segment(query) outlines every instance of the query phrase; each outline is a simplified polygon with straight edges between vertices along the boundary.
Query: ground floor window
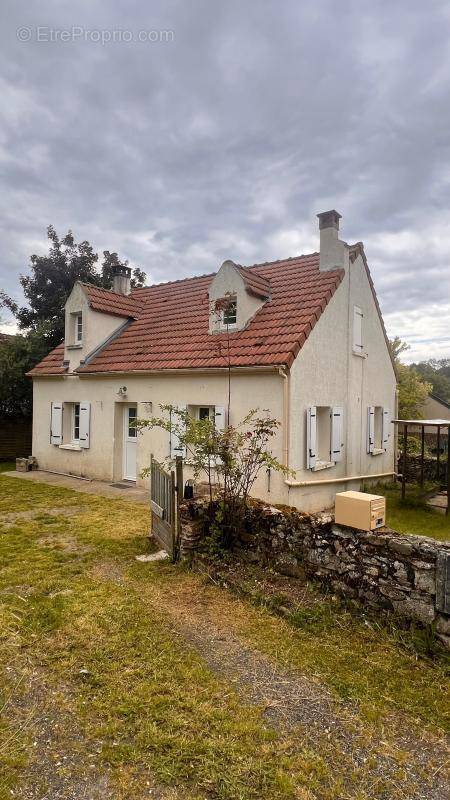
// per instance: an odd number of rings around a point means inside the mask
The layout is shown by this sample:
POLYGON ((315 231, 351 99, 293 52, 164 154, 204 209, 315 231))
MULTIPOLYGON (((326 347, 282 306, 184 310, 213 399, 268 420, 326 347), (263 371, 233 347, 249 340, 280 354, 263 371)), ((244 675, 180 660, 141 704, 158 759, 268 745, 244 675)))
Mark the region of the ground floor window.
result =
POLYGON ((79 443, 80 437, 80 403, 72 403, 72 439, 73 443, 79 443))
POLYGON ((390 414, 389 409, 379 406, 369 406, 367 410, 367 452, 372 455, 384 453, 387 447, 390 435, 390 414))
POLYGON ((199 406, 197 410, 198 418, 200 420, 209 419, 213 417, 214 411, 214 407, 206 406, 199 406))
POLYGON ((314 406, 307 409, 307 456, 306 460, 308 469, 318 470, 331 467, 342 459, 342 454, 344 445, 343 438, 343 411, 342 407, 314 406))
POLYGON ((53 401, 50 405, 50 440, 51 444, 64 448, 71 449, 86 449, 90 447, 90 413, 91 405, 89 401, 81 402, 73 402, 53 401))

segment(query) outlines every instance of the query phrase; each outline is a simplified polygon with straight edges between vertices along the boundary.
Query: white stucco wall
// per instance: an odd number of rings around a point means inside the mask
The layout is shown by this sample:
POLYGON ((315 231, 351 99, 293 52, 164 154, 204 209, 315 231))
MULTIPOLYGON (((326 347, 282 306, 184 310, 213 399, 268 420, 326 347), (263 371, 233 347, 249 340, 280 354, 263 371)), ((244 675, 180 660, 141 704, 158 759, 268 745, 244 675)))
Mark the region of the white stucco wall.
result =
POLYGON ((90 308, 88 299, 81 285, 76 283, 65 305, 65 360, 69 360, 71 371, 78 367, 81 359, 85 358, 100 344, 104 341, 125 322, 127 318, 98 312, 90 308), (83 318, 83 329, 82 346, 74 345, 73 330, 73 315, 81 311, 83 318))
MULTIPOLYGON (((367 407, 371 405, 389 408, 393 417, 395 410, 396 381, 380 321, 362 259, 360 255, 347 270, 344 278, 299 354, 291 370, 290 401, 291 412, 290 439, 290 465, 296 472, 295 481, 327 481, 340 477, 381 473, 393 471, 394 457, 394 436, 392 430, 387 451, 377 455, 371 455, 366 453, 367 419, 367 407), (331 467, 317 472, 306 469, 306 410, 308 406, 342 406, 344 410, 344 447, 342 461, 331 467), (364 357, 352 353, 353 308, 356 304, 364 313, 363 329, 364 357)), ((336 491, 359 488, 359 481, 331 485, 289 488, 288 503, 309 511, 319 510, 333 505, 336 491)))
MULTIPOLYGON (((138 416, 147 418, 151 415, 145 403, 151 401, 155 417, 161 415, 159 405, 166 403, 200 406, 213 405, 226 407, 228 386, 226 373, 213 374, 126 376, 34 378, 34 391, 33 454, 37 457, 40 468, 60 471, 107 481, 122 479, 122 443, 123 427, 122 420, 123 406, 129 403, 138 405, 138 416), (50 409, 52 400, 67 403, 91 401, 91 422, 90 449, 73 451, 50 444, 50 409), (127 397, 122 401, 117 393, 124 383, 127 387, 127 397)), ((282 380, 278 372, 237 373, 232 376, 232 399, 231 424, 237 424, 252 408, 269 409, 272 416, 281 421, 283 416, 282 380)), ((137 472, 149 466, 151 452, 159 461, 169 456, 169 434, 159 428, 138 435, 137 472)), ((271 493, 267 493, 267 475, 261 475, 255 487, 254 495, 267 499, 282 497, 285 490, 282 476, 271 476, 271 493)), ((272 449, 275 456, 282 460, 282 431, 272 440, 272 449)), ((138 479, 138 485, 147 485, 148 479, 138 479)))

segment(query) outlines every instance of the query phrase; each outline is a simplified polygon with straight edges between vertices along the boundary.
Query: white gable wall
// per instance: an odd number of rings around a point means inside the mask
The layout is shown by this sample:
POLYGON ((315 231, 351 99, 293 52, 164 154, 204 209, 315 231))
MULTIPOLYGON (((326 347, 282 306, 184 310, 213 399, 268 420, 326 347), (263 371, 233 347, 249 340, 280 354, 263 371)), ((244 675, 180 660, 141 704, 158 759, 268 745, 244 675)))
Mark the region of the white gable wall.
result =
POLYGON ((90 308, 88 299, 81 284, 77 282, 74 287, 65 305, 65 346, 64 359, 70 362, 69 370, 75 370, 80 364, 81 359, 85 359, 91 352, 103 342, 126 321, 128 317, 124 317, 98 312, 90 308), (79 312, 83 314, 83 337, 81 346, 75 343, 73 336, 74 315, 79 312))
MULTIPOLYGON (((348 269, 344 278, 293 364, 291 371, 290 402, 290 465, 296 472, 294 481, 307 482, 394 471, 393 447, 394 441, 393 430, 386 451, 378 455, 368 455, 366 443, 367 406, 379 406, 389 408, 393 418, 395 410, 396 381, 380 321, 362 258, 358 257, 348 269), (338 406, 343 408, 343 437, 344 447, 340 461, 331 467, 315 471, 306 468, 306 413, 309 406, 338 406), (353 354, 353 323, 354 305, 363 311, 363 356, 353 354)), ((360 487, 358 482, 318 486, 289 487, 287 502, 307 511, 319 510, 333 505, 335 492, 360 487)))
POLYGON ((237 301, 237 320, 236 329, 240 330, 245 327, 248 322, 264 304, 263 300, 252 295, 247 292, 244 281, 239 272, 231 261, 226 261, 222 265, 212 282, 209 288, 210 316, 210 332, 215 332, 221 330, 220 321, 220 316, 213 311, 215 301, 231 295, 236 295, 237 301))

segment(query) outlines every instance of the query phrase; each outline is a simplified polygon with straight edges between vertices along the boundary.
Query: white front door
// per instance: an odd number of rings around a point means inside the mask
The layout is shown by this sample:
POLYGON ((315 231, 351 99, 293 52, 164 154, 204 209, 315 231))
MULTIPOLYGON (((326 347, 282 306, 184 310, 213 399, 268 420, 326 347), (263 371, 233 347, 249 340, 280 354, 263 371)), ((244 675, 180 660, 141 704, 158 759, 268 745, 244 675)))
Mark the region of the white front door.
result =
POLYGON ((134 423, 137 417, 137 406, 128 405, 124 407, 124 428, 123 451, 124 455, 123 464, 123 479, 136 481, 136 467, 137 445, 137 430, 133 423, 134 423))

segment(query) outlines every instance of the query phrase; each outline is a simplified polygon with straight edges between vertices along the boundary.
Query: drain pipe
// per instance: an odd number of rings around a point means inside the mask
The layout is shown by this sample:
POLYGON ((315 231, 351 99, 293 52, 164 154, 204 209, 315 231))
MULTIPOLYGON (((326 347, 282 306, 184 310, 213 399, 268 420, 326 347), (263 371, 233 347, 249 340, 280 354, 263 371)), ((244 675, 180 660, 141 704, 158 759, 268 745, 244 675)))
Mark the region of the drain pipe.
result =
POLYGON ((329 485, 347 482, 391 477, 401 477, 395 472, 390 472, 361 475, 348 476, 321 480, 320 479, 307 481, 297 481, 288 479, 284 482, 290 487, 303 487, 325 485, 329 485))
POLYGON ((285 371, 285 367, 279 367, 278 371, 280 376, 284 379, 283 390, 283 416, 284 420, 283 433, 283 462, 284 466, 289 467, 289 448, 290 426, 290 373, 285 371))

